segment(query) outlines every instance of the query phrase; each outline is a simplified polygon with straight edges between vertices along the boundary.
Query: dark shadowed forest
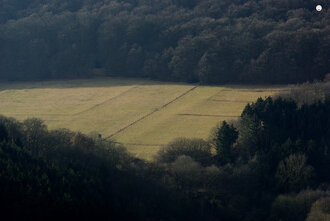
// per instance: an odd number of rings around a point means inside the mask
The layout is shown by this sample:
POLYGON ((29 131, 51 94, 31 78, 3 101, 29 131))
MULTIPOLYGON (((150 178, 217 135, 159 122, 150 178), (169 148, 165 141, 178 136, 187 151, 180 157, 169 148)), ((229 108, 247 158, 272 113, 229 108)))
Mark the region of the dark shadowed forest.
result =
POLYGON ((243 84, 282 84, 318 81, 297 86, 290 91, 273 97, 261 98, 246 105, 238 120, 218 123, 207 140, 199 139, 178 138, 163 146, 150 163, 132 156, 123 146, 110 139, 94 138, 81 133, 64 129, 48 130, 46 125, 41 119, 32 118, 21 121, 0 115, 0 217, 10 220, 155 220, 292 221, 330 221, 330 215, 330 36, 330 12, 328 0, 107 0, 0 0, 0 81, 36 81, 48 79, 67 79, 111 76, 149 78, 158 80, 210 84, 238 83, 243 84), (323 11, 315 11, 316 4, 323 4, 323 11))
POLYGON ((49 131, 41 120, 35 119, 26 119, 23 123, 11 118, 0 117, 0 204, 1 216, 19 220, 23 219, 48 220, 69 219, 78 220, 131 220, 133 216, 135 220, 217 220, 244 221, 267 220, 300 221, 329 220, 330 212, 330 194, 329 183, 330 157, 329 153, 330 139, 330 107, 329 86, 305 84, 288 93, 274 98, 259 99, 247 105, 237 121, 220 123, 214 130, 208 140, 179 138, 164 146, 158 153, 153 162, 145 162, 129 155, 122 146, 98 138, 93 139, 82 134, 63 129, 49 131))
POLYGON ((329 2, 325 0, 203 0, 92 0, 0 0, 0 80, 31 80, 90 77, 95 76, 116 76, 145 77, 155 79, 192 82, 211 83, 237 82, 242 83, 293 83, 309 81, 315 79, 321 80, 330 70, 330 19, 329 2), (322 4, 324 9, 319 13, 315 10, 316 4, 322 4))

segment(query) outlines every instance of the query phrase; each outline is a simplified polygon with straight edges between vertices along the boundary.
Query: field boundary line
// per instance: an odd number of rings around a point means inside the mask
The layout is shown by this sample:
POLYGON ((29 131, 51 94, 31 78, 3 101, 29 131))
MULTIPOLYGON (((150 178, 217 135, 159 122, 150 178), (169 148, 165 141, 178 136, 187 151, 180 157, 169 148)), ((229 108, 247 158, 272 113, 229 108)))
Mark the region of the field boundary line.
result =
POLYGON ((166 103, 160 107, 157 108, 150 112, 138 119, 127 125, 110 135, 104 138, 104 139, 108 139, 128 128, 141 121, 153 114, 157 112, 171 104, 189 93, 197 88, 199 86, 194 86, 180 95, 176 97, 172 100, 166 103))
POLYGON ((119 94, 104 101, 100 103, 96 104, 89 108, 80 112, 72 114, 72 116, 76 116, 87 112, 96 108, 105 104, 122 96, 132 90, 137 88, 139 86, 135 86, 133 87, 132 87, 125 91, 119 94))

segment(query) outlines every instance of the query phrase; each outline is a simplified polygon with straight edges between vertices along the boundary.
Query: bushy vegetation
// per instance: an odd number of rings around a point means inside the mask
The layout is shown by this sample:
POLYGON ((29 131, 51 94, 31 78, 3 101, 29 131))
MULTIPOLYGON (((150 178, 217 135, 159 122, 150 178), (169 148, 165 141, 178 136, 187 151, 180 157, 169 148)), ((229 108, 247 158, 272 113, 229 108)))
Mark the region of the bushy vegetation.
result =
MULTIPOLYGON (((323 201, 329 197, 330 191, 314 190, 306 190, 299 193, 300 194, 279 195, 274 201, 272 205, 272 220, 295 221, 302 221, 306 220, 307 216, 309 216, 311 220, 317 220, 322 221, 319 215, 313 214, 323 211, 322 205, 326 202, 323 201)), ((329 211, 327 212, 321 212, 324 213, 329 215, 329 211)))
POLYGON ((313 204, 312 208, 308 216, 306 221, 325 221, 330 220, 330 197, 326 197, 328 198, 322 198, 317 201, 313 204))
MULTIPOLYGON (((288 92, 283 92, 283 91, 276 96, 279 96, 295 100, 295 101, 299 107, 300 106, 304 104, 312 104, 319 101, 325 101, 326 98, 330 96, 330 79, 324 82, 318 81, 312 82, 314 83, 307 82, 293 86, 288 92)), ((328 77, 326 78, 330 78, 330 74, 326 76, 328 77)))
POLYGON ((330 97, 308 104, 297 105, 296 100, 267 97, 247 105, 237 122, 219 124, 210 140, 179 138, 165 146, 159 152, 154 162, 147 163, 129 155, 124 148, 111 142, 88 137, 78 132, 72 132, 64 129, 48 131, 43 122, 37 119, 29 119, 21 123, 5 117, 0 117, 0 193, 2 214, 16 219, 30 217, 44 219, 70 217, 84 219, 103 219, 124 220, 133 218, 137 220, 247 220, 278 220, 291 221, 316 220, 329 217, 329 183, 330 157, 328 150, 330 143, 330 97))
POLYGON ((183 201, 181 194, 157 181, 157 176, 153 177, 152 173, 158 169, 149 169, 148 165, 139 160, 132 157, 121 147, 116 146, 112 143, 99 140, 94 140, 80 133, 74 133, 67 130, 60 130, 48 131, 41 121, 37 119, 29 119, 21 123, 9 118, 0 117, 0 208, 2 216, 15 220, 28 219, 33 218, 37 220, 79 219, 84 220, 127 220, 132 218, 136 220, 173 219, 182 219, 189 214, 188 210, 197 212, 197 216, 190 219, 199 219, 201 215, 199 209, 183 201))
POLYGON ((178 138, 168 144, 159 151, 156 157, 156 161, 163 163, 170 163, 175 161, 178 157, 183 155, 188 156, 197 161, 203 164, 208 164, 211 157, 211 145, 202 139, 192 139, 182 138, 178 138))
POLYGON ((135 0, 106 0, 102 1, 88 0, 65 1, 61 0, 0 0, 0 80, 15 80, 57 78, 69 78, 106 75, 146 77, 157 79, 175 80, 208 83, 242 82, 275 83, 299 82, 316 79, 322 79, 330 70, 329 53, 330 49, 329 40, 329 3, 325 0, 317 1, 324 6, 321 12, 315 12, 316 1, 294 0, 176 0, 139 1, 135 0))

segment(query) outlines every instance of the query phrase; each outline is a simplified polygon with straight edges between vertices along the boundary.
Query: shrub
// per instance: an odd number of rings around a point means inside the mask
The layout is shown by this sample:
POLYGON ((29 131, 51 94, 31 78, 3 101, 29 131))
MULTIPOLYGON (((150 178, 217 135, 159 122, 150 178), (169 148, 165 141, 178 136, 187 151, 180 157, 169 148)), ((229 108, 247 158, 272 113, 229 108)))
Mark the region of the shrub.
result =
POLYGON ((295 221, 304 221, 312 206, 315 201, 322 198, 329 196, 329 192, 317 190, 305 190, 296 195, 290 194, 292 195, 279 195, 275 200, 272 205, 272 213, 271 211, 272 220, 295 221))
POLYGON ((177 158, 172 164, 172 170, 174 174, 175 178, 177 182, 181 187, 189 190, 193 187, 198 185, 201 181, 201 176, 202 168, 198 162, 194 161, 191 157, 183 155, 177 158))
POLYGON ((316 201, 313 205, 310 212, 307 217, 306 221, 329 221, 330 219, 330 197, 326 197, 328 198, 322 198, 316 201))
POLYGON ((182 138, 178 138, 168 144, 159 151, 156 156, 156 160, 159 162, 164 163, 169 163, 173 162, 180 156, 185 155, 190 157, 196 161, 199 162, 204 165, 209 164, 210 164, 212 158, 211 149, 211 148, 208 142, 207 142, 202 139, 192 139, 182 138))
POLYGON ((310 166, 306 164, 306 156, 302 154, 292 154, 279 163, 277 170, 276 177, 280 186, 285 190, 298 191, 305 187, 306 187, 310 184, 312 176, 313 176, 313 167, 310 166))

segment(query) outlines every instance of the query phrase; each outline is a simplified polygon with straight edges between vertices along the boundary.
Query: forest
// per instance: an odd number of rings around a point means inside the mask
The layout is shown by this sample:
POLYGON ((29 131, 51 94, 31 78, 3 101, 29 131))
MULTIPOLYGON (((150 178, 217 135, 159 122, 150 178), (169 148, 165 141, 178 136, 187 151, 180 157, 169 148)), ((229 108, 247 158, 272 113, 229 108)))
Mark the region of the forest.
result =
POLYGON ((81 78, 100 76, 116 76, 141 77, 162 80, 208 83, 293 83, 309 81, 316 79, 322 80, 326 74, 330 72, 330 19, 329 2, 325 0, 314 1, 296 0, 124 0, 73 0, 69 1, 59 0, 0 0, 0 77, 2 81, 15 80, 31 80, 81 78), (315 9, 316 4, 323 4, 323 10, 318 13, 315 9))
POLYGON ((41 119, 29 118, 23 121, 0 115, 0 216, 9 220, 140 220, 273 221, 330 221, 330 86, 330 13, 329 0, 110 0, 0 0, 0 82, 79 79, 105 77, 129 77, 203 84, 283 84, 309 82, 296 87, 290 91, 270 97, 260 98, 247 104, 237 120, 217 122, 208 139, 178 138, 161 147, 152 161, 145 161, 130 154, 122 144, 118 144, 115 140, 89 136, 80 132, 63 129, 50 130, 41 119), (316 4, 324 6, 322 11, 315 11, 316 4))
POLYGON ((316 87, 312 84, 305 84, 289 93, 257 100, 245 106, 238 120, 231 122, 223 121, 215 127, 208 140, 180 138, 173 140, 159 151, 152 162, 146 162, 130 155, 124 147, 113 142, 91 137, 64 129, 48 130, 45 124, 40 120, 33 118, 20 122, 12 118, 0 116, 0 209, 2 217, 9 217, 14 220, 28 219, 43 220, 73 219, 90 220, 133 220, 208 220, 253 221, 258 220, 281 221, 327 221, 330 217, 330 194, 329 183, 330 157, 329 153, 330 139, 330 88, 320 84, 316 87))

